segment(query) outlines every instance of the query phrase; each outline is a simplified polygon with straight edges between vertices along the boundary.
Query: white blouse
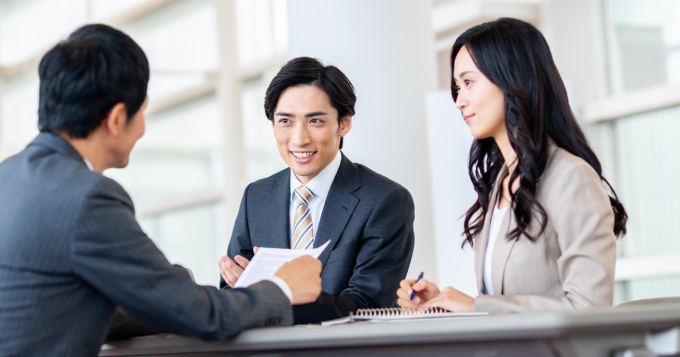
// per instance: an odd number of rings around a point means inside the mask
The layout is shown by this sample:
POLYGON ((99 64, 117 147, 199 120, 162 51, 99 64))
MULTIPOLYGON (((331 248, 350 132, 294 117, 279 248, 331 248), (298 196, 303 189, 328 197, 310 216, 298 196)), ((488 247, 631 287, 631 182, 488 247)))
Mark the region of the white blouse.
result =
POLYGON ((489 232, 489 237, 484 262, 483 281, 487 295, 494 295, 492 284, 492 276, 491 272, 493 252, 503 219, 509 206, 509 205, 502 209, 499 208, 495 205, 492 213, 491 224, 489 232))

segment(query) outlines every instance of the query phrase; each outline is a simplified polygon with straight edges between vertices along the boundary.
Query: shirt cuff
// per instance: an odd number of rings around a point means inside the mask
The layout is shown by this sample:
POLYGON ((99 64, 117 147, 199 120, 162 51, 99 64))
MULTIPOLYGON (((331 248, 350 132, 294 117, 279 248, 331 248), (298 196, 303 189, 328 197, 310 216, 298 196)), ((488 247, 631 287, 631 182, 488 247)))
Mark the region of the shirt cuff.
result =
POLYGON ((292 303, 293 299, 293 295, 291 290, 289 286, 287 284, 282 278, 276 276, 272 276, 264 279, 263 280, 269 281, 277 285, 288 298, 291 303, 292 303))

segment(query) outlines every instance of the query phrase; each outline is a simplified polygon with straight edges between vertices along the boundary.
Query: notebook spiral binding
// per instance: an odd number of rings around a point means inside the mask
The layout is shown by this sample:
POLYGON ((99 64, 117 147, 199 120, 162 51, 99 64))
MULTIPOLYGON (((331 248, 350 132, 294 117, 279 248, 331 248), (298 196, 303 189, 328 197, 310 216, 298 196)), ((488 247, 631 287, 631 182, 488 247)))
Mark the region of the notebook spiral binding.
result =
POLYGON ((383 308, 363 309, 359 309, 354 313, 350 312, 349 316, 351 322, 354 322, 354 318, 363 318, 386 317, 411 315, 424 316, 430 316, 442 313, 449 313, 449 311, 437 307, 424 309, 420 309, 402 308, 395 307, 391 308, 383 308))

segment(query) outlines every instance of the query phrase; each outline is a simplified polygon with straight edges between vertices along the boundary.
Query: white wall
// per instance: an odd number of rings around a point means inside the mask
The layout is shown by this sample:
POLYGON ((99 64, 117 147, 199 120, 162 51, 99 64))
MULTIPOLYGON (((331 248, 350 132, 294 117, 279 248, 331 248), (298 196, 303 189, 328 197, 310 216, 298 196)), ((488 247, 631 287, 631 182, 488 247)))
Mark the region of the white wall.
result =
POLYGON ((474 270, 474 251, 467 244, 465 250, 461 249, 463 226, 463 216, 469 207, 474 203, 476 196, 468 174, 468 155, 473 138, 459 111, 452 100, 449 90, 428 93, 426 98, 428 138, 431 165, 430 170, 433 210, 435 244, 437 261, 438 281, 440 287, 451 286, 473 297, 477 295, 477 287, 474 270))
POLYGON ((435 56, 430 20, 431 12, 430 1, 392 0, 345 0, 341 1, 323 0, 288 0, 289 57, 308 56, 318 58, 341 69, 355 86, 358 99, 352 130, 346 138, 344 153, 352 160, 365 165, 405 186, 414 197, 416 208, 415 234, 416 245, 409 275, 413 277, 421 271, 426 271, 426 276, 436 276, 435 250, 425 109, 425 93, 435 89, 435 56))

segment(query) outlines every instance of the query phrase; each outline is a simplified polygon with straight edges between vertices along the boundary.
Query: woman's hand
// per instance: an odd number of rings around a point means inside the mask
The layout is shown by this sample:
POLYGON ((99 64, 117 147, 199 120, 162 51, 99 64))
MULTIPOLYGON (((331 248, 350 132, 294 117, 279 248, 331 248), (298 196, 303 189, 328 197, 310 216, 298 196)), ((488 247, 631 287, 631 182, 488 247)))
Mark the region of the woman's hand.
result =
POLYGON ((423 279, 422 279, 416 283, 416 279, 405 279, 400 282, 400 287, 397 291, 398 300, 397 305, 407 308, 416 308, 421 304, 435 297, 441 293, 435 284, 423 279), (417 293, 416 296, 411 301, 410 298, 414 289, 417 293))
POLYGON ((439 295, 427 301, 421 308, 425 308, 438 307, 453 312, 475 312, 475 305, 474 303, 475 299, 451 287, 445 287, 439 295))

